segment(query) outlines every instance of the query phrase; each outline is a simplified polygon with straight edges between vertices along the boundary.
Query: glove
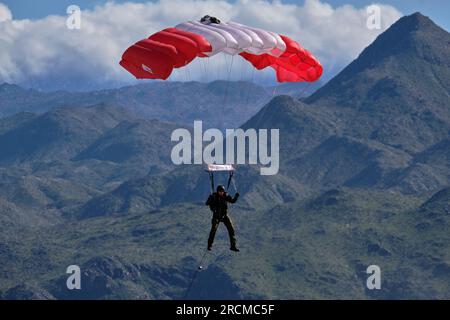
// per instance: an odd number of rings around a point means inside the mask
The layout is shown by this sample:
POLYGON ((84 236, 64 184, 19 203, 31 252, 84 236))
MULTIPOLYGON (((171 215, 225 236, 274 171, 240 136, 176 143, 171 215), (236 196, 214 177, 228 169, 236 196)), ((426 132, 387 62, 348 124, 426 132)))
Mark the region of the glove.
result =
POLYGON ((238 198, 240 195, 238 192, 235 194, 235 198, 238 198))

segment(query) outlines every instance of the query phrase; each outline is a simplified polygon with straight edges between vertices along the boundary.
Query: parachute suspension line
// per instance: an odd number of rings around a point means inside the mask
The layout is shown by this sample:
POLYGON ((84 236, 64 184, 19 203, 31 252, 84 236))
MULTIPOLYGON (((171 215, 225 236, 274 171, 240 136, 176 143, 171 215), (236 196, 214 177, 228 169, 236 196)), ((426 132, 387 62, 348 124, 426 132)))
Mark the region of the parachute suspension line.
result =
POLYGON ((200 66, 201 78, 200 80, 203 81, 205 81, 206 75, 206 70, 205 63, 204 59, 200 59, 200 63, 199 61, 200 66))
POLYGON ((192 81, 193 80, 192 77, 191 72, 191 68, 184 68, 187 70, 188 78, 188 82, 192 81))
MULTIPOLYGON (((259 129, 259 126, 261 122, 264 118, 266 114, 268 109, 269 109, 267 105, 266 104, 263 108, 258 111, 258 118, 255 125, 255 129, 259 129)), ((271 100, 274 96, 276 92, 277 87, 276 86, 272 92, 271 100)))
POLYGON ((203 269, 202 265, 206 256, 208 252, 208 250, 205 250, 199 264, 199 266, 195 271, 187 288, 183 297, 183 300, 186 300, 187 297, 196 278, 199 271, 203 269))
MULTIPOLYGON (((230 65, 227 71, 227 77, 226 81, 227 81, 225 89, 225 93, 223 109, 222 112, 223 112, 223 116, 225 116, 225 109, 227 104, 229 87, 231 78, 230 80, 231 73, 233 66, 234 57, 232 54, 230 65)), ((225 117, 221 118, 224 119, 225 117)))
POLYGON ((226 73, 225 71, 227 68, 227 54, 221 54, 220 56, 221 64, 217 66, 217 75, 216 79, 220 80, 222 75, 226 73))
MULTIPOLYGON (((257 122, 256 123, 256 127, 259 127, 259 125, 262 120, 266 114, 268 109, 266 105, 264 108, 259 111, 262 111, 258 118, 257 122)), ((276 96, 279 85, 275 85, 272 91, 271 100, 276 96)))
MULTIPOLYGON (((312 82, 308 82, 305 86, 300 92, 300 93, 302 96, 304 92, 305 93, 312 84, 312 82)), ((268 108, 267 107, 265 111, 264 109, 260 116, 257 122, 258 125, 264 117, 267 112, 268 108)), ((272 98, 270 99, 273 99, 276 94, 278 87, 279 86, 275 86, 275 87, 272 93, 272 98)))
POLYGON ((169 83, 168 82, 170 81, 162 81, 164 88, 165 92, 166 91, 164 95, 170 99, 170 92, 171 92, 169 83))
POLYGON ((254 78, 254 68, 251 68, 250 85, 248 89, 247 88, 247 93, 245 101, 245 103, 244 107, 248 107, 247 106, 249 102, 251 89, 253 84, 254 78))
MULTIPOLYGON (((244 62, 247 62, 243 59, 239 59, 240 61, 240 67, 239 65, 240 70, 239 83, 242 83, 244 80, 244 74, 245 70, 244 67, 244 62)), ((239 93, 239 97, 243 96, 242 95, 242 90, 244 90, 246 89, 241 87, 244 87, 240 84, 238 89, 239 93)))
POLYGON ((192 81, 191 74, 191 69, 195 67, 195 66, 190 64, 190 65, 185 66, 183 69, 185 77, 185 82, 189 82, 192 81))
POLYGON ((241 70, 240 81, 244 81, 246 73, 247 73, 246 68, 245 69, 247 61, 243 60, 245 59, 240 59, 241 63, 241 67, 240 65, 241 70))
MULTIPOLYGON (((217 62, 212 64, 212 71, 211 71, 213 75, 212 79, 219 79, 218 76, 220 75, 219 66, 221 66, 221 63, 218 61, 217 62)), ((218 60, 222 61, 223 58, 222 55, 221 55, 216 56, 211 58, 214 59, 218 60)))
POLYGON ((231 60, 230 65, 228 71, 228 76, 227 74, 228 80, 231 80, 231 74, 233 66, 234 59, 234 55, 231 55, 231 60))
POLYGON ((207 76, 206 65, 206 60, 204 59, 200 59, 202 60, 203 74, 203 80, 206 84, 207 80, 207 76))
POLYGON ((276 85, 273 90, 272 94, 272 98, 275 96, 278 88, 278 85, 276 85))
POLYGON ((305 86, 300 92, 301 97, 299 98, 303 98, 303 94, 309 89, 312 84, 312 82, 308 82, 305 86))
POLYGON ((183 68, 184 74, 184 81, 187 82, 188 80, 187 68, 183 68))
MULTIPOLYGON (((267 105, 263 107, 260 111, 263 111, 260 113, 255 125, 256 128, 254 129, 259 129, 260 124, 263 120, 267 113, 269 109, 267 105)), ((273 95, 272 98, 273 100, 273 95)))
POLYGON ((231 181, 235 192, 238 192, 237 185, 236 187, 235 179, 232 179, 231 181))
POLYGON ((210 57, 206 58, 206 66, 205 70, 206 74, 206 82, 209 82, 209 71, 208 73, 209 69, 210 61, 210 57))
POLYGON ((190 66, 188 66, 184 68, 186 71, 186 82, 189 82, 191 80, 190 75, 190 68, 192 68, 191 64, 190 66))
MULTIPOLYGON (((268 108, 266 107, 263 111, 262 109, 262 113, 261 113, 259 118, 257 122, 257 126, 259 126, 260 121, 263 119, 267 112, 268 108)), ((274 88, 272 92, 271 100, 275 97, 278 89, 278 85, 274 86, 274 88)))
MULTIPOLYGON (((266 105, 259 111, 263 111, 260 113, 255 125, 255 129, 259 129, 260 124, 261 122, 264 118, 269 109, 267 105, 266 105)), ((275 96, 277 92, 278 86, 279 85, 276 85, 273 90, 272 92, 271 101, 275 96)))
MULTIPOLYGON (((240 61, 240 75, 238 93, 238 97, 241 98, 245 98, 246 96, 245 80, 247 71, 245 67, 247 62, 245 59, 239 59, 240 61)), ((244 107, 246 107, 246 104, 244 104, 244 107)), ((246 100, 244 99, 243 99, 244 101, 246 100)))
POLYGON ((209 80, 208 77, 208 73, 209 59, 211 58, 207 57, 209 58, 202 58, 201 60, 202 62, 203 80, 206 84, 209 80))
POLYGON ((234 173, 233 171, 230 171, 228 180, 227 185, 226 191, 228 192, 229 187, 233 177, 234 173))
POLYGON ((211 187, 211 194, 214 193, 214 177, 213 172, 209 172, 211 187))

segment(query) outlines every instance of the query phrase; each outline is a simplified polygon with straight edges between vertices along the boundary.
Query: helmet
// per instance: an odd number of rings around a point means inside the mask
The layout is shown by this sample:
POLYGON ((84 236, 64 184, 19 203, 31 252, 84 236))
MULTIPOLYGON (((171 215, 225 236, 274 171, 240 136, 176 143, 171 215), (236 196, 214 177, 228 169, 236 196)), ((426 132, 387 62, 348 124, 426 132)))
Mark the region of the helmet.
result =
POLYGON ((217 192, 223 191, 224 193, 225 191, 225 190, 224 186, 220 185, 218 185, 217 188, 217 192))
POLYGON ((201 18, 200 22, 202 22, 204 24, 212 24, 210 23, 216 24, 220 24, 220 20, 218 18, 207 15, 205 15, 205 16, 201 18))

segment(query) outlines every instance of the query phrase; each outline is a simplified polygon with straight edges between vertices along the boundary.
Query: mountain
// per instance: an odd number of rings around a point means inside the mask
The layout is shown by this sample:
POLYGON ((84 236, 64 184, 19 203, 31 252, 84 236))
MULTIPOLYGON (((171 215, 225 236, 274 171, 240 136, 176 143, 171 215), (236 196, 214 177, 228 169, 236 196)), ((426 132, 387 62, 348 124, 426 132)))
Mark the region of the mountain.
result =
MULTIPOLYGON (((189 294, 192 299, 228 298, 233 299, 277 298, 282 299, 408 299, 444 299, 449 293, 446 254, 448 240, 448 215, 440 214, 442 218, 435 217, 432 225, 422 226, 417 217, 424 214, 424 210, 437 210, 448 198, 438 194, 425 201, 415 197, 389 192, 341 188, 300 200, 280 205, 265 211, 232 210, 231 216, 238 229, 238 240, 242 255, 228 253, 226 232, 219 232, 213 250, 204 261, 203 268, 189 294), (371 291, 366 289, 366 267, 374 263, 382 268, 382 290, 371 291)), ((31 276, 38 282, 41 290, 58 299, 124 299, 179 299, 184 296, 203 252, 208 231, 210 214, 206 207, 192 204, 179 204, 143 213, 116 217, 98 217, 47 228, 52 237, 35 240, 37 236, 25 236, 22 242, 11 244, 9 249, 20 253, 22 245, 32 249, 35 256, 41 247, 42 267, 31 274, 24 272, 26 265, 16 264, 16 272, 24 275, 20 280, 26 282, 31 276), (59 267, 75 263, 82 267, 85 289, 79 292, 65 290, 65 276, 59 267)))
POLYGON ((417 153, 449 136, 450 128, 450 111, 448 104, 450 97, 450 34, 436 25, 429 18, 418 13, 401 18, 361 53, 359 57, 334 78, 305 101, 311 105, 325 107, 346 124, 342 134, 378 141, 384 144, 398 148, 408 153, 417 153))
POLYGON ((49 93, 31 89, 26 89, 14 84, 2 83, 4 84, 0 84, 0 116, 4 117, 10 115, 21 112, 26 112, 39 113, 47 111, 54 107, 66 105, 67 101, 72 101, 76 94, 63 91, 58 91, 49 93))
POLYGON ((445 139, 417 154, 412 158, 408 166, 397 171, 391 178, 391 184, 396 186, 394 188, 398 189, 405 193, 414 193, 418 194, 432 190, 437 190, 448 185, 450 180, 450 146, 449 139, 445 139))
POLYGON ((297 101, 287 96, 281 96, 274 99, 245 124, 243 128, 279 128, 281 137, 280 154, 282 165, 279 173, 296 177, 299 183, 314 190, 324 190, 342 185, 398 190, 407 193, 433 192, 450 184, 446 154, 446 148, 450 134, 450 110, 448 106, 450 99, 450 34, 419 13, 400 19, 363 51, 360 56, 340 73, 308 98, 297 101))
POLYGON ((1 135, 14 128, 34 118, 35 114, 28 112, 20 112, 16 114, 5 118, 0 119, 0 135, 1 135))
POLYGON ((6 300, 54 300, 55 298, 49 293, 47 291, 35 286, 30 286, 25 284, 21 284, 17 286, 6 291, 2 298, 6 300))
MULTIPOLYGON (((33 118, 29 117, 28 121, 16 122, 17 125, 0 136, 0 147, 3 151, 0 157, 0 163, 10 163, 34 160, 49 161, 59 159, 70 159, 93 142, 97 138, 103 134, 107 130, 117 125, 124 117, 124 113, 119 109, 109 106, 102 105, 96 107, 71 109, 69 108, 57 108, 41 115, 37 115, 33 118)), ((10 118, 2 121, 11 122, 10 118)), ((131 115, 124 118, 133 119, 131 115)))
POLYGON ((125 87, 114 91, 100 92, 99 97, 105 95, 109 103, 116 103, 129 109, 135 113, 146 118, 153 118, 192 126, 194 120, 204 120, 205 126, 223 128, 234 127, 241 123, 242 119, 246 119, 256 112, 260 107, 270 99, 270 93, 264 88, 248 82, 237 82, 215 81, 210 83, 190 82, 160 82, 129 87, 125 87))
POLYGON ((180 128, 180 125, 156 120, 146 120, 138 119, 126 109, 103 104, 88 107, 66 108, 56 108, 39 115, 28 113, 20 113, 0 120, 0 147, 3 151, 0 155, 0 163, 4 165, 43 162, 48 163, 58 161, 85 161, 93 159, 121 164, 135 162, 159 164, 169 163, 171 146, 170 141, 170 135, 176 129, 180 128))
POLYGON ((311 107, 287 95, 281 95, 276 97, 243 125, 242 129, 261 128, 275 128, 280 130, 280 161, 284 162, 293 157, 296 157, 309 151, 327 138, 339 132, 339 122, 335 121, 325 112, 321 109, 311 107))
POLYGON ((170 138, 172 131, 180 127, 176 124, 154 120, 137 119, 125 109, 103 104, 89 107, 65 108, 56 108, 40 115, 21 113, 0 120, 0 147, 3 151, 0 155, 0 197, 21 209, 32 212, 42 210, 60 210, 65 207, 83 203, 96 196, 113 189, 125 181, 145 175, 166 172, 173 169, 170 158, 171 147, 170 138))
MULTIPOLYGON (((7 116, 22 112, 43 113, 57 107, 86 107, 91 105, 104 104, 126 108, 131 113, 142 118, 162 120, 192 126, 194 120, 203 120, 205 127, 233 128, 241 124, 272 98, 274 90, 248 82, 216 81, 208 83, 194 82, 151 82, 115 89, 76 93, 63 91, 49 92, 43 92, 31 89, 24 89, 16 85, 0 84, 0 116, 7 116)), ((318 86, 314 85, 309 92, 318 86)))
MULTIPOLYGON (((135 214, 140 214, 173 204, 189 202, 204 203, 210 192, 210 184, 208 176, 202 166, 193 166, 189 168, 183 167, 175 169, 168 174, 150 174, 142 178, 127 181, 111 191, 94 197, 83 205, 67 212, 68 215, 83 219, 99 216, 111 216, 135 214)), ((308 189, 288 177, 281 175, 276 175, 272 177, 261 177, 258 168, 249 167, 240 169, 235 176, 239 190, 242 196, 237 207, 247 210, 263 210, 271 207, 275 204, 302 198, 311 193, 308 189)), ((215 174, 215 182, 226 185, 228 176, 215 174)), ((230 192, 236 192, 231 185, 230 192)))
POLYGON ((123 120, 116 126, 108 131, 92 144, 74 157, 75 161, 90 159, 95 159, 130 165, 133 163, 144 162, 155 164, 170 164, 171 144, 166 143, 172 132, 181 126, 173 123, 164 122, 156 120, 123 120))
POLYGON ((298 99, 308 97, 324 85, 323 81, 319 79, 315 82, 310 83, 304 82, 291 82, 283 83, 279 85, 271 87, 272 92, 278 95, 289 95, 293 97, 298 99))
POLYGON ((444 218, 448 220, 450 213, 450 188, 444 188, 432 196, 432 197, 422 204, 419 211, 422 217, 427 217, 434 218, 439 217, 444 218))

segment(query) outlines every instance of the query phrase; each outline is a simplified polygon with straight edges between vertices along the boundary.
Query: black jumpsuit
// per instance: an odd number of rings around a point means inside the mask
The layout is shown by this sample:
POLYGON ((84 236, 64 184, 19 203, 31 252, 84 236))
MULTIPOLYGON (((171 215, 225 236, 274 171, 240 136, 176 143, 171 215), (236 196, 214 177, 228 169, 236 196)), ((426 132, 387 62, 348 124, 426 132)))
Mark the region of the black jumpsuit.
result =
POLYGON ((211 229, 209 236, 208 243, 208 247, 211 247, 213 243, 217 229, 221 221, 224 223, 228 231, 230 241, 230 245, 232 248, 236 247, 236 241, 234 228, 231 219, 228 217, 227 212, 228 207, 227 203, 235 203, 238 198, 238 194, 233 198, 225 193, 222 197, 218 193, 214 193, 208 197, 206 204, 210 207, 213 212, 212 224, 211 229))

